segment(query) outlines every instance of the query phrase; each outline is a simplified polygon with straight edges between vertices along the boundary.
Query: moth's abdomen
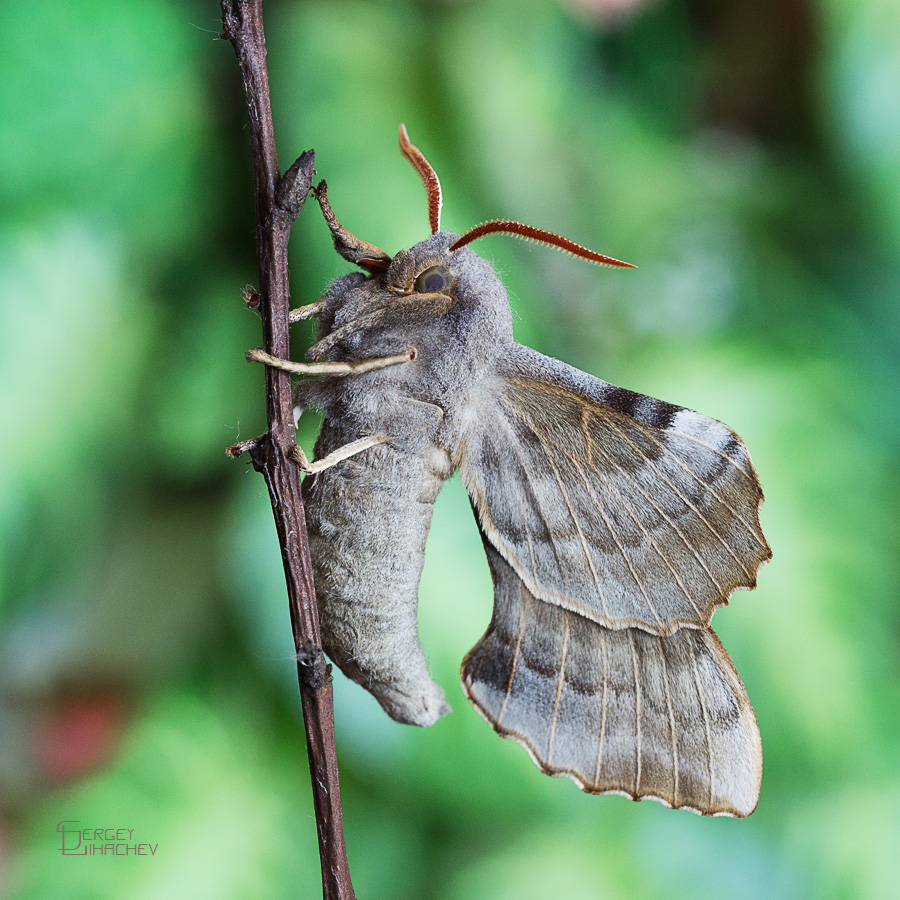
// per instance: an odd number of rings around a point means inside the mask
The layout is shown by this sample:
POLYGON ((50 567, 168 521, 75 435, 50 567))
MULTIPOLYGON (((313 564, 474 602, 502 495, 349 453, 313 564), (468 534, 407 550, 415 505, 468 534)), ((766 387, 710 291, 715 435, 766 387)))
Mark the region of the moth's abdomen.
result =
MULTIPOLYGON (((446 453, 433 447, 412 454, 383 443, 305 480, 303 490, 324 649, 346 675, 370 691, 395 721, 423 726, 430 725, 450 710, 441 688, 431 678, 418 635, 417 611, 418 591, 434 500, 453 468, 446 453)), ((316 454, 318 458, 360 436, 327 421, 317 441, 316 454)))

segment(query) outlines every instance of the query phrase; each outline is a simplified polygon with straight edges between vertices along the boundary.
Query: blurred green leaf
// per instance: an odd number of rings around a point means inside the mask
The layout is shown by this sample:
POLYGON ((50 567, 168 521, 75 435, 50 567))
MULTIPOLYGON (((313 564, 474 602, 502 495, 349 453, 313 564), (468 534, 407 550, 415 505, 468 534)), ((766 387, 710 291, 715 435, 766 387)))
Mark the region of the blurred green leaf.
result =
POLYGON ((232 682, 231 696, 178 692, 156 698, 130 733, 120 760, 106 773, 49 799, 34 815, 13 881, 17 899, 59 896, 62 890, 68 898, 153 898, 182 897, 242 899, 314 894, 318 890, 319 872, 314 821, 308 816, 309 789, 296 752, 288 754, 257 705, 240 685, 232 682), (134 840, 158 845, 155 854, 112 859, 105 856, 63 857, 56 825, 63 819, 78 820, 84 828, 134 828, 134 840))
POLYGON ((126 225, 145 254, 176 249, 205 210, 191 195, 203 126, 211 114, 197 66, 196 31, 185 27, 184 8, 177 3, 137 0, 121 5, 98 2, 71 4, 64 0, 18 1, 0 7, 0 30, 8 36, 0 67, 0 133, 0 204, 25 219, 61 208, 79 208, 84 216, 108 226, 111 219, 126 225))

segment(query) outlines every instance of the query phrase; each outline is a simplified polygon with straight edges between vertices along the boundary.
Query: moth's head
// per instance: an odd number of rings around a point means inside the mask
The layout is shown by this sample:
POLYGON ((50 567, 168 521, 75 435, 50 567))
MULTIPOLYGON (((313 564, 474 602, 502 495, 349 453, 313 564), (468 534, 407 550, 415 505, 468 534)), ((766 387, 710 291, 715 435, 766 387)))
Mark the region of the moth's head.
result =
POLYGON ((410 142, 405 127, 402 123, 399 129, 400 148, 420 175, 426 187, 432 237, 392 257, 378 247, 357 238, 340 224, 333 212, 327 197, 327 184, 323 181, 313 190, 332 233, 337 252, 347 260, 361 267, 391 292, 399 295, 461 292, 464 296, 469 285, 493 274, 489 266, 466 246, 473 241, 490 233, 503 232, 526 240, 548 244, 563 251, 601 265, 635 268, 631 264, 597 253, 556 234, 511 220, 492 220, 478 225, 461 236, 440 230, 442 199, 440 183, 436 173, 419 149, 410 142))

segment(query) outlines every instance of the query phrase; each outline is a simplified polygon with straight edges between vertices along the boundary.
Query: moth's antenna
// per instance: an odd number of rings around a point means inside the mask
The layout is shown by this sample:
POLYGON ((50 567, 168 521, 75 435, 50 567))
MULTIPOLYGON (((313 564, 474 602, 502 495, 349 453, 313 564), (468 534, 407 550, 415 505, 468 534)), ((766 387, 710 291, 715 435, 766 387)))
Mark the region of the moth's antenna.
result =
POLYGON ((401 150, 414 166, 424 182, 428 196, 428 206, 430 223, 433 235, 440 230, 440 215, 442 204, 442 199, 440 183, 436 173, 420 150, 410 142, 405 126, 402 122, 399 127, 399 141, 401 150))
POLYGON ((327 184, 323 179, 313 190, 332 235, 336 251, 346 260, 370 271, 384 270, 390 265, 391 257, 381 249, 357 238, 339 222, 330 205, 327 195, 327 184))
POLYGON ((524 240, 539 242, 550 245, 570 254, 601 265, 636 268, 634 265, 593 251, 557 234, 510 220, 493 220, 481 224, 468 231, 449 247, 450 251, 454 251, 487 234, 498 232, 507 233, 524 240))

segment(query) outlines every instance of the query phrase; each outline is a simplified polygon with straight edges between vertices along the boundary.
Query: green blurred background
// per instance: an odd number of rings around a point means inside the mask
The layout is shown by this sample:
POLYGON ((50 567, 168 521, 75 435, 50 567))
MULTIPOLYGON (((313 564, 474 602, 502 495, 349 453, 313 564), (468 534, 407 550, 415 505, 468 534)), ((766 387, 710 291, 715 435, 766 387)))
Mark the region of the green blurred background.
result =
MULTIPOLYGON (((455 478, 438 499, 421 592, 422 640, 455 713, 426 731, 395 725, 361 688, 335 677, 337 728, 350 865, 360 898, 567 898, 896 898, 900 892, 900 607, 897 588, 900 415, 900 5, 894 0, 543 0, 380 3, 270 0, 266 7, 273 100, 283 167, 312 146, 338 216, 358 235, 393 252, 428 235, 424 190, 396 145, 401 120, 442 177, 445 227, 459 232, 489 217, 520 218, 640 265, 636 272, 605 270, 497 235, 477 247, 495 263, 509 289, 519 340, 611 381, 722 418, 746 439, 769 497, 761 516, 775 554, 755 593, 742 593, 713 621, 740 670, 758 715, 766 758, 760 806, 750 820, 706 819, 616 797, 591 797, 539 773, 519 746, 499 739, 462 697, 457 666, 491 618, 491 582, 463 488, 455 478)), ((241 286, 256 279, 249 139, 235 56, 222 41, 216 0, 5 0, 0 9, 0 414, 4 447, 0 500, 0 891, 17 898, 316 898, 319 866, 283 577, 264 481, 243 462, 226 460, 224 446, 264 430, 262 370, 243 363, 242 350, 260 343, 258 318, 242 304, 241 286), (67 818, 87 827, 126 827, 159 849, 153 858, 62 857, 56 824, 67 818)), ((344 270, 316 208, 306 208, 292 237, 294 303, 311 302, 344 270)), ((318 423, 305 417, 299 437, 310 450, 318 423)), ((293 356, 299 359, 311 333, 298 325, 293 356)))

